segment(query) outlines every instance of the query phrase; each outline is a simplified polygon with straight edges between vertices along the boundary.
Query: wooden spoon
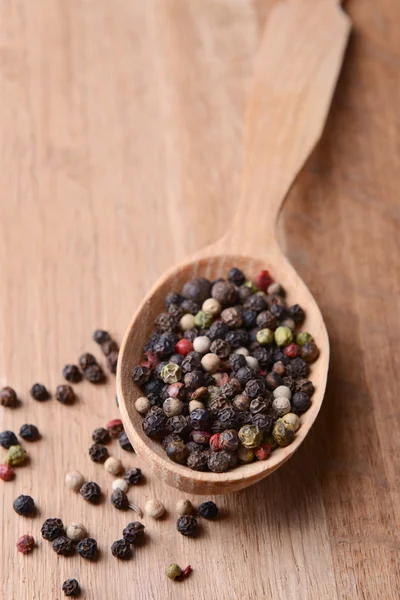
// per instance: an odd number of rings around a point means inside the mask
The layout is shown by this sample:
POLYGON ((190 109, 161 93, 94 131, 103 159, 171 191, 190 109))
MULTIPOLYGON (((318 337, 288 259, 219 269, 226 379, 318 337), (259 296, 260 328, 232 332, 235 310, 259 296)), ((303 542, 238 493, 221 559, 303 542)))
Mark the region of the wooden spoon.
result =
POLYGON ((152 472, 168 484, 187 492, 198 494, 219 494, 241 489, 255 483, 274 471, 296 451, 308 433, 321 407, 326 383, 329 360, 329 341, 322 316, 311 293, 279 248, 276 237, 276 223, 283 202, 297 175, 315 146, 322 132, 341 65, 351 23, 334 0, 285 0, 277 3, 271 11, 255 67, 255 78, 250 98, 246 124, 244 174, 241 198, 234 223, 222 239, 171 269, 158 280, 137 310, 127 331, 121 348, 117 376, 118 399, 126 431, 137 452, 147 463, 152 472), (316 388, 310 409, 301 417, 301 426, 292 445, 274 451, 269 459, 241 466, 223 474, 197 472, 169 460, 161 444, 147 437, 142 430, 142 417, 135 410, 134 403, 141 393, 131 380, 131 369, 142 361, 142 350, 152 330, 155 317, 164 310, 163 300, 169 291, 180 291, 184 282, 194 277, 204 276, 212 280, 225 275, 232 266, 238 266, 250 277, 267 268, 286 290, 289 303, 298 303, 305 307, 307 315, 305 329, 312 333, 321 352, 318 361, 313 365, 311 378, 316 388))

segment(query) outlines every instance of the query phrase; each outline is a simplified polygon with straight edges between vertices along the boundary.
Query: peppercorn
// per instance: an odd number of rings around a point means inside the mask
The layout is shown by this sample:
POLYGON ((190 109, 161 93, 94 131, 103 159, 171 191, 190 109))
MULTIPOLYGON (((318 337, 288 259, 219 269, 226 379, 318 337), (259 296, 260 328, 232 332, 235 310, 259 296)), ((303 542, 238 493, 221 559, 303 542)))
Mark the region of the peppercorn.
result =
MULTIPOLYGON (((192 402, 193 401, 197 401, 199 402, 207 400, 209 396, 209 392, 206 386, 200 386, 200 387, 193 391, 190 397, 192 402)), ((203 379, 204 381, 204 376, 203 379)))
POLYGON ((48 541, 52 541, 56 538, 64 535, 64 526, 62 520, 58 518, 48 518, 43 524, 41 528, 41 533, 43 538, 48 541))
POLYGON ((299 324, 303 322, 305 318, 305 313, 301 306, 297 304, 291 306, 288 310, 290 317, 294 320, 296 324, 299 324))
POLYGON ((104 373, 100 365, 96 364, 89 366, 88 368, 84 370, 84 375, 86 379, 90 382, 95 384, 100 383, 105 379, 104 373))
POLYGON ((121 419, 113 419, 108 422, 106 426, 112 438, 118 438, 121 432, 124 431, 124 427, 122 422, 121 419))
POLYGON ((135 402, 135 408, 140 414, 145 415, 150 408, 151 406, 150 402, 147 397, 142 396, 138 398, 135 402))
POLYGON ((62 373, 64 378, 68 381, 72 383, 77 383, 81 381, 82 377, 82 375, 77 365, 71 364, 67 364, 64 368, 62 373))
POLYGON ((15 433, 9 430, 7 430, 1 433, 0 434, 0 444, 3 448, 8 449, 12 446, 17 446, 19 443, 15 433))
POLYGON ((191 500, 183 499, 182 500, 178 500, 176 504, 176 511, 178 515, 191 515, 194 509, 192 503, 189 501, 191 500))
POLYGON ((245 277, 243 272, 238 268, 234 267, 228 272, 228 277, 227 277, 229 282, 237 286, 241 286, 245 281, 245 277))
POLYGON ((280 386, 282 386, 283 382, 282 378, 276 372, 272 372, 267 375, 266 380, 267 386, 272 390, 274 390, 280 386))
POLYGON ((136 544, 142 540, 144 536, 144 531, 145 527, 142 523, 138 522, 131 522, 124 528, 123 532, 123 536, 124 540, 130 544, 136 544))
POLYGON ((147 367, 139 365, 132 370, 132 379, 134 383, 140 386, 143 386, 149 379, 151 375, 151 370, 147 367))
POLYGON ((113 353, 118 353, 119 349, 118 345, 115 341, 110 338, 110 339, 101 344, 101 349, 104 355, 108 356, 113 353))
POLYGON ((261 442, 262 437, 262 433, 257 426, 251 425, 244 425, 239 431, 238 435, 241 442, 245 447, 249 448, 253 448, 258 447, 261 442))
POLYGON ((129 488, 129 484, 123 479, 115 479, 112 483, 112 490, 120 489, 125 493, 127 493, 129 488))
POLYGON ((71 489, 76 492, 80 490, 83 485, 85 480, 84 479, 83 475, 78 471, 73 471, 67 474, 66 475, 65 480, 67 487, 71 489))
POLYGON ((284 386, 288 387, 293 394, 295 390, 295 381, 292 376, 287 376, 282 378, 282 382, 284 386))
POLYGON ((292 358, 296 358, 299 354, 299 350, 300 350, 298 345, 294 343, 292 343, 285 347, 284 352, 287 357, 292 358))
POLYGON ((97 483, 93 482, 86 482, 80 489, 80 493, 85 500, 93 504, 97 504, 101 498, 101 488, 97 483))
POLYGON ((311 403, 311 399, 309 395, 303 392, 296 392, 293 396, 291 400, 292 407, 292 411, 296 414, 300 414, 306 411, 310 407, 311 403))
POLYGON ((247 309, 253 310, 258 313, 259 313, 267 309, 267 303, 265 298, 263 295, 253 294, 252 294, 245 300, 244 304, 244 308, 247 309))
POLYGON ((255 457, 259 460, 264 460, 268 459, 271 453, 271 444, 266 443, 268 444, 263 444, 259 446, 259 447, 255 449, 255 457))
POLYGON ((203 449, 202 445, 195 443, 197 442, 189 441, 186 445, 187 448, 189 453, 190 454, 194 452, 198 452, 203 450, 203 449))
POLYGON ((176 564, 170 564, 166 569, 166 574, 169 579, 174 580, 178 578, 182 575, 182 569, 176 564))
POLYGON ((249 408, 250 412, 252 415, 260 413, 267 414, 268 414, 270 407, 271 403, 269 399, 268 400, 264 398, 261 396, 258 397, 251 400, 249 408))
POLYGON ((50 396, 50 395, 45 386, 39 383, 35 383, 32 387, 30 391, 32 398, 39 401, 43 401, 47 400, 50 396))
POLYGON ((189 454, 187 461, 187 466, 193 470, 198 471, 203 471, 207 470, 209 453, 206 451, 196 451, 189 454))
POLYGON ((198 512, 200 516, 209 520, 213 520, 217 518, 219 513, 218 507, 217 506, 214 502, 210 501, 206 501, 201 504, 198 508, 198 512))
POLYGON ((78 552, 82 558, 89 560, 94 560, 97 556, 97 543, 95 539, 91 538, 85 538, 78 543, 77 548, 78 552))
POLYGON ((118 540, 113 543, 111 547, 111 551, 113 556, 119 559, 125 560, 131 558, 132 554, 132 546, 122 538, 122 539, 118 540))
MULTIPOLYGON (((268 414, 263 413, 259 412, 251 415, 251 424, 257 427, 264 434, 268 434, 271 432, 273 424, 273 418, 268 414)), ((245 423, 248 424, 250 423, 245 423)))
POLYGON ((248 332, 242 329, 237 329, 235 330, 230 330, 225 337, 225 340, 230 344, 232 349, 234 350, 249 344, 249 336, 248 332))
POLYGON ((291 405, 290 400, 286 397, 282 396, 280 397, 276 397, 273 402, 272 405, 273 411, 277 416, 281 417, 287 413, 289 413, 291 409, 291 405))
POLYGON ((18 444, 19 445, 14 445, 10 446, 4 460, 5 464, 13 467, 22 465, 27 459, 28 455, 24 448, 18 444))
POLYGON ((119 352, 111 352, 107 357, 107 365, 111 373, 115 374, 117 371, 119 352))
POLYGON ((297 378, 301 378, 303 379, 307 377, 309 371, 309 367, 307 363, 303 358, 299 357, 296 358, 291 360, 290 365, 292 371, 293 377, 297 378))
POLYGON ((225 426, 220 420, 216 419, 212 424, 211 429, 211 433, 221 433, 226 428, 225 426))
POLYGON ((100 345, 101 345, 111 340, 111 336, 110 335, 106 330, 102 330, 98 329, 99 330, 95 330, 92 337, 95 342, 100 345))
POLYGON ((265 394, 266 390, 266 384, 264 380, 256 378, 249 380, 246 384, 245 388, 245 392, 250 399, 253 399, 261 395, 265 394))
POLYGON ((201 304, 210 296, 211 288, 211 282, 207 279, 203 277, 198 277, 200 278, 195 278, 188 281, 183 286, 181 294, 186 299, 201 304))
POLYGON ((164 515, 165 511, 165 507, 164 506, 160 501, 155 499, 156 500, 148 500, 145 505, 145 513, 150 517, 156 519, 160 518, 164 515))
POLYGON ((97 444, 93 444, 89 449, 89 455, 92 461, 98 463, 104 463, 107 458, 109 455, 107 448, 101 445, 97 444))
POLYGON ((201 311, 197 312, 194 318, 194 325, 200 328, 201 329, 205 329, 209 328, 212 323, 214 319, 214 317, 212 313, 207 312, 200 310, 201 311))
POLYGON ((130 485, 137 485, 141 481, 143 476, 140 468, 133 468, 131 469, 127 469, 124 474, 124 480, 130 485))
POLYGON ((76 397, 73 389, 70 385, 66 384, 62 385, 57 386, 56 391, 56 399, 60 402, 64 404, 72 404, 75 400, 76 397))
POLYGON ((273 393, 274 398, 283 397, 281 396, 288 398, 286 399, 290 400, 292 396, 291 390, 286 386, 280 386, 276 388, 275 388, 273 392, 273 393))
POLYGON ((216 321, 210 326, 208 334, 207 338, 208 337, 212 342, 216 339, 225 339, 227 334, 229 333, 229 329, 228 327, 224 322, 220 321, 216 321))
POLYGON ((106 471, 116 476, 121 474, 124 470, 123 464, 122 464, 121 460, 118 459, 112 456, 111 456, 104 462, 104 467, 106 471))
POLYGON ((65 536, 62 535, 54 539, 52 543, 52 547, 55 552, 59 555, 68 556, 74 553, 75 549, 73 542, 65 536))
POLYGON ((207 431, 211 427, 212 419, 211 414, 208 410, 204 409, 196 409, 191 412, 189 418, 190 424, 193 429, 198 430, 207 431))
POLYGON ((66 597, 76 597, 80 595, 80 588, 79 584, 77 580, 72 578, 68 578, 70 579, 65 580, 62 586, 62 589, 66 597))
POLYGON ((97 361, 95 357, 90 353, 83 353, 79 358, 78 363, 83 372, 84 371, 89 367, 97 364, 97 361))
POLYGON ((74 542, 80 541, 84 539, 87 535, 86 529, 85 528, 82 524, 78 523, 71 523, 66 529, 66 536, 74 542))
MULTIPOLYGON (((248 349, 245 347, 240 347, 234 350, 235 355, 236 354, 240 354, 244 356, 246 358, 248 357, 250 353, 248 349)), ((247 360, 246 363, 247 365, 247 360)))
POLYGON ((15 476, 15 471, 9 466, 4 464, 0 464, 0 479, 4 481, 11 481, 15 476))
POLYGON ((296 433, 300 427, 300 423, 301 425, 300 419, 297 415, 291 412, 289 412, 282 417, 282 421, 286 424, 291 425, 296 433))
POLYGON ((176 398, 167 398, 164 402, 162 407, 164 412, 167 416, 168 417, 176 416, 182 413, 183 409, 183 403, 179 400, 176 398))
POLYGON ((18 539, 16 543, 17 551, 26 554, 32 551, 35 545, 35 542, 34 537, 28 534, 25 534, 18 539))
POLYGON ((199 369, 201 365, 201 361, 202 357, 200 353, 193 351, 188 354, 184 359, 181 366, 182 372, 185 374, 199 369))
POLYGON ((142 423, 143 429, 147 436, 152 437, 159 438, 164 434, 165 430, 165 417, 158 415, 151 414, 147 414, 144 419, 142 423))
POLYGON ((229 306, 234 304, 237 298, 237 293, 235 285, 229 282, 222 280, 215 282, 212 287, 211 294, 213 298, 219 301, 222 306, 229 306))
POLYGON ((280 419, 278 419, 275 424, 273 430, 272 434, 273 438, 279 446, 284 447, 288 445, 293 441, 295 434, 294 427, 280 419))
POLYGON ((233 408, 238 411, 247 411, 249 407, 250 400, 246 394, 239 394, 233 399, 232 404, 233 408))
POLYGON ((119 438, 118 437, 120 447, 124 450, 130 452, 134 452, 134 449, 125 431, 124 431, 120 433, 119 438))
POLYGON ((95 444, 105 444, 109 442, 110 440, 110 435, 108 429, 104 428, 105 427, 101 427, 96 429, 95 429, 92 434, 92 440, 93 440, 95 444))
POLYGON ((128 510, 129 508, 129 501, 127 496, 121 489, 117 489, 112 492, 111 497, 111 503, 119 510, 128 510))
POLYGON ((241 368, 246 366, 246 360, 244 356, 240 354, 236 354, 234 353, 230 355, 229 359, 229 363, 233 371, 237 371, 241 368))
POLYGON ((171 304, 179 305, 183 302, 183 297, 181 295, 176 292, 169 292, 165 298, 164 302, 166 309, 167 307, 168 309, 171 304))
POLYGON ((188 421, 186 417, 182 415, 171 417, 167 420, 165 427, 165 431, 169 433, 176 433, 183 437, 187 435, 189 431, 189 426, 188 421))
POLYGON ((245 447, 246 446, 240 445, 239 446, 237 452, 237 456, 239 461, 245 464, 253 462, 253 461, 255 457, 255 453, 254 449, 245 447))
POLYGON ((231 399, 242 391, 242 387, 238 379, 234 377, 232 377, 227 383, 221 386, 221 391, 224 396, 229 399, 231 399))
POLYGON ((227 450, 233 452, 237 450, 239 443, 239 439, 237 431, 233 429, 227 429, 219 434, 219 443, 220 449, 227 450))
POLYGON ((30 424, 25 424, 21 426, 19 434, 24 440, 29 441, 34 441, 38 439, 39 439, 40 435, 38 428, 34 425, 30 424))
POLYGON ((207 465, 210 471, 220 473, 228 471, 230 467, 229 457, 226 452, 219 451, 215 452, 211 452, 208 457, 207 465))
POLYGON ((223 409, 218 412, 218 418, 219 422, 223 425, 224 429, 235 429, 237 422, 237 413, 232 407, 228 406, 228 407, 223 409))
POLYGON ((221 313, 221 318, 229 327, 233 329, 240 328, 243 324, 243 320, 241 311, 236 307, 230 307, 224 309, 221 313))
POLYGON ((243 326, 247 329, 253 329, 257 324, 257 312, 251 309, 244 309, 243 311, 242 309, 242 314, 243 326))
POLYGON ((298 392, 303 392, 307 394, 307 395, 311 397, 313 395, 314 391, 314 386, 310 380, 304 379, 300 379, 296 381, 295 387, 295 391, 298 392))
POLYGON ((319 350, 317 346, 313 341, 305 343, 302 347, 301 346, 300 353, 302 358, 306 361, 310 363, 310 362, 314 362, 319 356, 319 350))
POLYGON ((197 531, 197 522, 196 518, 190 515, 183 515, 178 518, 176 526, 179 533, 185 536, 194 536, 197 531))
POLYGON ((185 443, 183 441, 179 441, 171 441, 166 447, 166 453, 169 458, 173 461, 179 464, 185 464, 189 453, 185 443))
POLYGON ((255 374, 254 370, 247 366, 247 365, 240 368, 236 371, 235 376, 237 378, 241 385, 246 386, 247 382, 254 378, 255 374))
POLYGON ((169 313, 162 313, 158 315, 155 321, 155 328, 158 333, 163 333, 173 331, 177 326, 177 322, 175 318, 169 313))
POLYGON ((256 325, 262 329, 266 329, 270 331, 275 331, 278 325, 277 318, 268 310, 264 310, 258 314, 256 321, 256 325))
POLYGON ((16 405, 18 400, 17 395, 13 388, 6 386, 0 390, 0 405, 7 407, 12 407, 16 405))

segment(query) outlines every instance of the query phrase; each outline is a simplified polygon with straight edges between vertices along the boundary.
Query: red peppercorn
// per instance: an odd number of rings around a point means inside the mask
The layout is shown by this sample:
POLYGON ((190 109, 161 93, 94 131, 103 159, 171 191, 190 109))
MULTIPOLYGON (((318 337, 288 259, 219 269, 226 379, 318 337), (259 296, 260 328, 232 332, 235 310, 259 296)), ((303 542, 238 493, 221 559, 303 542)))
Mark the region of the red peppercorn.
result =
POLYGON ((15 476, 15 471, 9 466, 1 463, 0 468, 0 479, 4 481, 8 481, 12 480, 15 476))
POLYGON ((220 435, 221 434, 217 433, 213 435, 212 435, 209 442, 210 446, 211 449, 215 451, 219 450, 220 448, 220 435))
POLYGON ((290 344, 284 348, 284 353, 287 357, 292 358, 296 358, 299 354, 299 347, 297 344, 293 343, 291 344, 290 344))
POLYGON ((256 276, 255 283, 259 290, 264 291, 266 291, 270 284, 274 281, 270 274, 268 270, 263 270, 256 276))
POLYGON ((265 460, 270 456, 271 452, 271 445, 269 444, 262 444, 262 445, 255 449, 255 455, 258 460, 265 460))
POLYGON ((191 341, 185 338, 183 338, 177 342, 175 346, 175 351, 179 354, 183 356, 187 356, 192 350, 193 352, 193 345, 191 341))
POLYGON ((114 438, 118 438, 120 434, 124 429, 123 422, 119 419, 112 419, 107 425, 107 429, 109 430, 110 436, 114 438))
POLYGON ((16 544, 17 548, 18 551, 24 554, 31 552, 35 544, 35 540, 34 539, 31 535, 27 534, 25 534, 18 539, 16 544))

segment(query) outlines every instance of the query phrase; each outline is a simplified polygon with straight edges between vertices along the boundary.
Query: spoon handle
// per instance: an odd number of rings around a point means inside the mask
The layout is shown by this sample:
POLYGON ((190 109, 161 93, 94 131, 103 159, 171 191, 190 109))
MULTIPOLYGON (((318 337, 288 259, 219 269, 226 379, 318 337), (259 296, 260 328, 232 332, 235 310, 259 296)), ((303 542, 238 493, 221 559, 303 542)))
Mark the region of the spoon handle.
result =
POLYGON ((341 9, 339 0, 285 0, 277 3, 270 13, 260 49, 256 58, 254 79, 250 95, 246 119, 244 147, 244 164, 241 196, 238 209, 232 227, 222 241, 224 246, 234 248, 244 243, 251 249, 265 241, 265 246, 275 239, 276 222, 287 193, 320 137, 323 130, 341 66, 350 28, 350 20, 341 9))

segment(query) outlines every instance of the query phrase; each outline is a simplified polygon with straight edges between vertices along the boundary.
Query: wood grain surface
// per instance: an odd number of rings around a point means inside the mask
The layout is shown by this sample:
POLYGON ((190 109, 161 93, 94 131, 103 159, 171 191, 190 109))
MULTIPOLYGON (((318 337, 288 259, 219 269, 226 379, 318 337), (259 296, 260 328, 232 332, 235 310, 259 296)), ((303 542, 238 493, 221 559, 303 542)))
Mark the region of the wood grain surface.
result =
MULTIPOLYGON (((98 389, 85 382, 76 387, 80 400, 69 408, 52 399, 42 404, 29 399, 28 389, 37 380, 56 390, 64 363, 75 361, 82 350, 98 352, 90 336, 95 327, 109 328, 119 342, 136 306, 159 274, 175 262, 221 236, 233 214, 238 195, 245 102, 255 54, 270 4, 263 0, 84 0, 0 1, 0 383, 14 386, 22 399, 18 409, 0 409, 0 428, 17 430, 24 421, 38 424, 44 439, 28 446, 31 464, 18 470, 15 482, 0 485, 1 559, 0 598, 7 600, 60 600, 62 580, 76 575, 84 590, 83 597, 92 600, 291 599, 397 599, 399 595, 399 411, 397 398, 400 278, 398 264, 400 217, 398 196, 400 44, 396 27, 400 17, 400 5, 392 0, 347 2, 355 28, 324 137, 296 183, 283 212, 282 231, 289 257, 319 302, 328 327, 332 355, 327 397, 313 431, 293 458, 269 478, 244 491, 217 499, 223 514, 219 522, 203 522, 199 539, 185 539, 175 531, 174 504, 182 495, 150 478, 128 494, 141 506, 151 497, 163 498, 169 513, 160 523, 144 518, 149 539, 132 560, 122 564, 111 556, 109 547, 135 513, 119 513, 109 503, 111 476, 87 457, 91 431, 117 415, 114 379, 98 389), (57 557, 40 535, 41 521, 50 516, 84 523, 101 548, 100 560, 92 565, 79 557, 57 557), (101 484, 107 496, 103 504, 93 508, 64 487, 64 473, 75 467, 101 484), (41 512, 34 520, 16 516, 11 502, 20 493, 32 493, 41 512), (165 579, 164 568, 174 561, 195 568, 189 580, 178 584, 165 579), (38 548, 28 557, 16 553, 15 540, 26 531, 38 538, 38 548)), ((139 459, 114 446, 111 450, 128 465, 141 466, 139 459)))

